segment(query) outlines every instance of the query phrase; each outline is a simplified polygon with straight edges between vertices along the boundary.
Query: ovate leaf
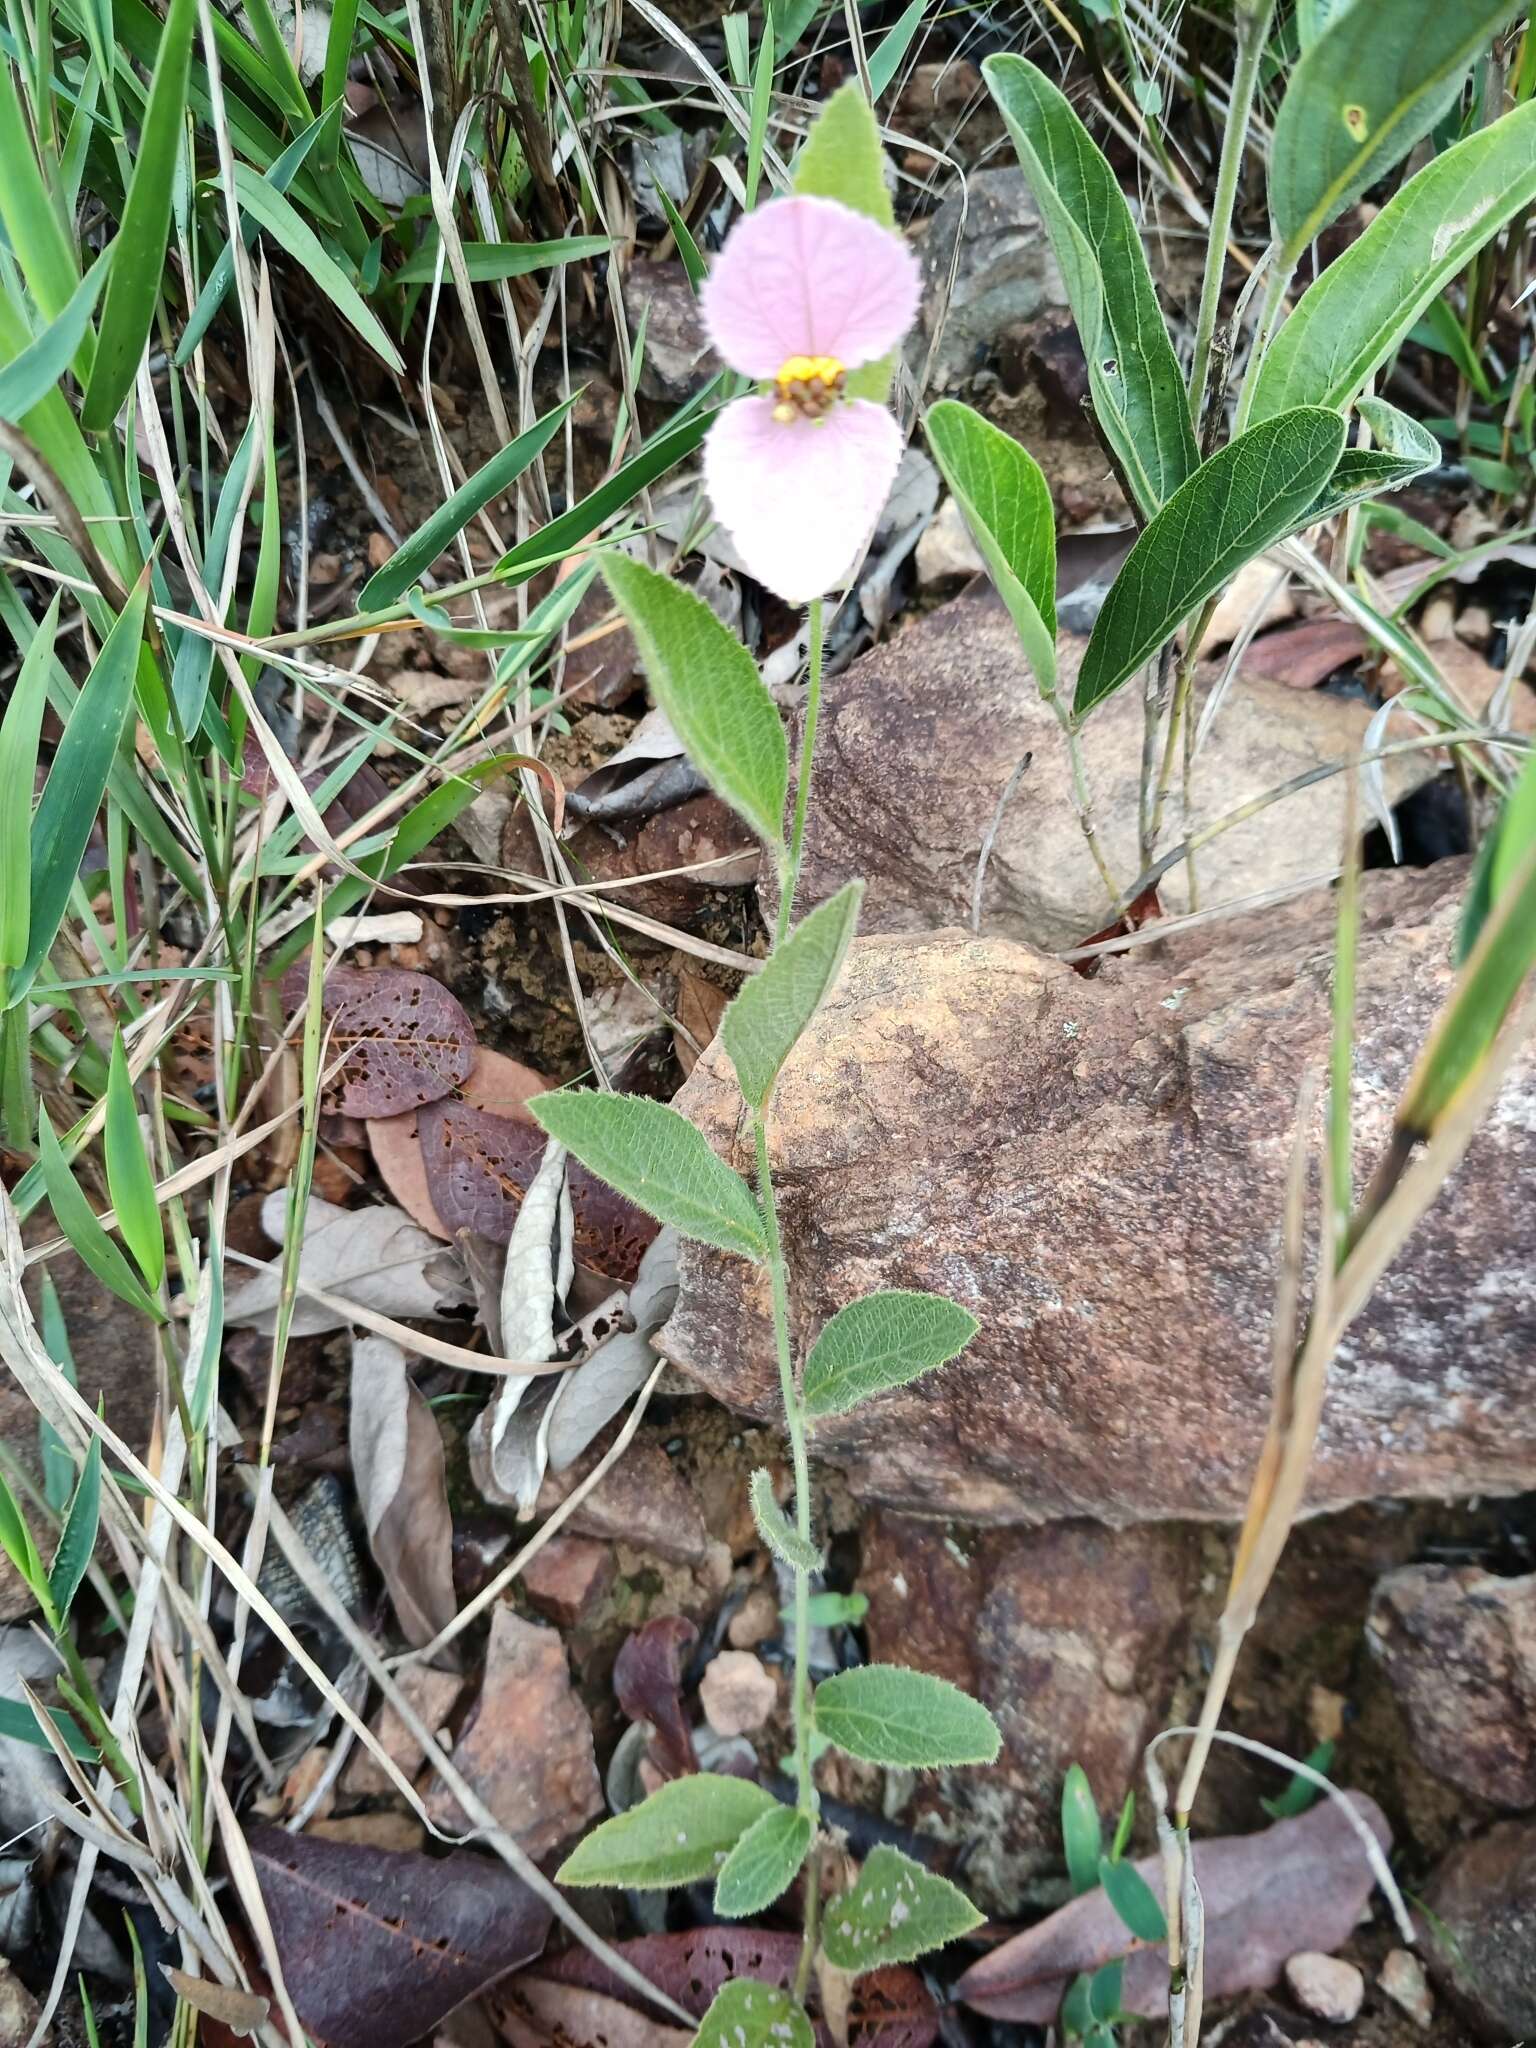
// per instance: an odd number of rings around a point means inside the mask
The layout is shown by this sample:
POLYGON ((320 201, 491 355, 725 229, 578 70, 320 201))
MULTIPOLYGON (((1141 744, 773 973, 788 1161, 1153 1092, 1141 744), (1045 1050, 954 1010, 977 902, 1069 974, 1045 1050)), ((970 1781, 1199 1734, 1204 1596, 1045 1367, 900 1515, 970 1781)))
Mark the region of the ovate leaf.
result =
POLYGON ((1373 444, 1369 448, 1346 447, 1320 496, 1298 523, 1298 531, 1385 490, 1395 489, 1442 462, 1439 442, 1426 428, 1384 400, 1362 397, 1354 408, 1372 430, 1373 444))
POLYGON ((1323 228, 1406 155, 1452 104, 1469 65, 1517 8, 1514 0, 1466 0, 1449 7, 1441 0, 1392 0, 1391 7, 1347 6, 1305 50, 1293 73, 1275 123, 1270 155, 1269 194, 1275 235, 1282 245, 1282 261, 1289 267, 1323 228))
POLYGON ((1062 1790, 1061 1815, 1064 1851, 1073 1893, 1079 1895, 1091 1890, 1098 1884, 1102 1842, 1100 1818, 1088 1778, 1081 1765, 1074 1763, 1067 1771, 1062 1790))
POLYGON ((714 788, 770 845, 781 845, 788 776, 787 744, 780 716, 748 652, 702 600, 669 579, 617 553, 604 561, 603 574, 635 637, 651 688, 694 764, 714 788))
POLYGON ((1132 1864, 1101 1857, 1099 1870, 1100 1880, 1114 1910, 1127 1929, 1141 1941, 1160 1942, 1167 1938, 1166 1918, 1162 1907, 1146 1881, 1132 1864))
POLYGON ((831 96, 814 122, 794 166, 793 184, 796 194, 831 198, 889 228, 894 226, 894 213, 885 175, 884 151, 876 118, 858 83, 850 81, 831 96))
POLYGON ((1047 225, 1086 357, 1096 419, 1144 517, 1152 517, 1197 467, 1198 457, 1182 372, 1161 315, 1138 231, 1113 171, 1062 93, 1027 59, 1005 54, 985 60, 983 72, 1014 141, 1019 160, 1047 225))
POLYGON ((1079 675, 1073 711, 1079 718, 1116 690, 1169 640, 1180 624, 1242 566, 1295 527, 1311 507, 1334 470, 1343 446, 1345 423, 1339 415, 1317 406, 1292 411, 1238 436, 1198 469, 1143 531, 1121 569, 1098 616, 1079 675))
POLYGON ((694 2038, 693 2048, 814 2048, 816 2036, 803 2007, 789 1992, 744 1978, 726 1984, 711 2003, 694 2038))
POLYGON ((749 1498, 755 1524, 763 1541, 772 1554, 792 1569, 809 1573, 819 1571, 825 1562, 822 1553, 810 1539, 801 1535, 785 1516, 774 1494, 771 1474, 764 1468, 753 1471, 749 1487, 749 1498))
POLYGON ((844 1414, 875 1393, 905 1384, 953 1359, 975 1335, 980 1325, 966 1309, 943 1297, 919 1291, 883 1290, 846 1305, 825 1325, 806 1363, 803 1392, 807 1412, 814 1417, 844 1414))
POLYGON ((661 1889, 716 1877, 735 1844, 760 1817, 779 1806, 771 1794, 749 1780, 698 1772, 665 1785, 639 1805, 599 1826, 577 1847, 556 1875, 561 1885, 661 1889))
POLYGON ((541 1126, 593 1171, 645 1211, 696 1240, 760 1260, 765 1250, 760 1216, 747 1184, 713 1152, 704 1136, 676 1110, 650 1099, 567 1089, 535 1098, 527 1106, 541 1126))
POLYGON ((726 1918, 744 1918, 763 1910, 785 1892, 804 1863, 814 1831, 810 1817, 794 1808, 782 1806, 763 1814, 738 1840, 721 1869, 716 1885, 715 1908, 726 1918))
POLYGON ((1444 152, 1410 179, 1336 261, 1308 288, 1271 343, 1257 377, 1249 419, 1255 423, 1301 405, 1345 406, 1389 357, 1443 287, 1509 219, 1536 199, 1536 101, 1529 101, 1444 152))
POLYGON ((118 235, 122 250, 114 260, 103 307, 92 368, 81 407, 81 424, 88 430, 101 433, 111 426, 133 383, 151 329, 161 288, 171 220, 173 188, 186 106, 195 0, 170 0, 133 164, 118 235))
POLYGON ((839 974, 854 932, 864 884, 851 882, 806 917, 745 984, 725 1012, 720 1029, 745 1099, 756 1109, 765 1104, 783 1064, 839 974))
POLYGON ((870 1665, 835 1675, 818 1686, 814 1698, 815 1728, 836 1746, 859 1759, 892 1767, 917 1768, 991 1763, 1001 1747, 998 1729, 986 1707, 941 1678, 896 1666, 870 1665))
POLYGON ((827 1907, 822 1945, 832 1964, 854 1975, 887 1965, 909 1962, 971 1932, 984 1918, 959 1888, 892 1846, 879 1845, 868 1855, 857 1883, 827 1907))
POLYGON ((944 400, 932 407, 925 422, 929 446, 1012 619, 1042 695, 1049 699, 1055 692, 1055 606, 1056 554, 1054 516, 1048 487, 1038 465, 1021 444, 960 401, 944 400))

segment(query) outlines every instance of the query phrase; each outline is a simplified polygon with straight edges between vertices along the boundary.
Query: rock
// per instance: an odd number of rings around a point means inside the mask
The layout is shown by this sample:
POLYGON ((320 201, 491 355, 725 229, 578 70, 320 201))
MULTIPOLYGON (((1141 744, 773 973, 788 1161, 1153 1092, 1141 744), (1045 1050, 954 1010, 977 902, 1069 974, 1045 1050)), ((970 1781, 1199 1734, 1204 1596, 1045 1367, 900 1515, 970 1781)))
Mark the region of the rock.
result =
POLYGON ((778 1681, 751 1651, 729 1650, 719 1653, 706 1668, 699 1685, 699 1697, 708 1725, 722 1738, 752 1734, 764 1726, 778 1703, 778 1681))
MULTIPOLYGON (((576 1509, 566 1527, 575 1533, 628 1544, 672 1562, 694 1565, 704 1562, 710 1546, 703 1516, 685 1480, 666 1453, 658 1433, 642 1430, 615 1466, 576 1509)), ((546 1475, 535 1507, 540 1518, 557 1506, 592 1468, 602 1453, 596 1444, 563 1473, 546 1475)))
POLYGON ((783 1629, 778 1600, 774 1592, 765 1586, 758 1586, 749 1592, 727 1624, 727 1639, 733 1648, 749 1650, 780 1635, 783 1629))
MULTIPOLYGON (((955 933, 856 940, 838 985, 781 1071, 769 1129, 799 1348, 842 1306, 879 1287, 927 1288, 956 1298, 980 1317, 980 1334, 943 1372, 817 1426, 818 1447, 867 1499, 976 1521, 1233 1519, 1245 1502, 1268 1415, 1275 1270, 1300 1075, 1327 1065, 1335 911, 1332 896, 1317 894, 1107 963, 1093 980, 1010 941, 955 933)), ((1311 1511, 1379 1497, 1512 1493, 1528 1488, 1536 1450, 1528 1368, 1536 1327, 1528 1253, 1536 1156, 1536 1057, 1528 1050, 1408 1255, 1391 1266, 1337 1354, 1308 1489, 1311 1511)), ((1354 1110, 1361 1167, 1379 1158, 1412 1060, 1448 988, 1467 865, 1447 860, 1429 871, 1367 874, 1362 892, 1354 1110)), ((726 1403, 770 1417, 779 1405, 765 1274, 743 1261, 686 1242, 678 1307, 659 1342, 667 1356, 726 1403)), ((722 1045, 700 1060, 677 1102, 721 1152, 750 1170, 743 1107, 722 1045)), ((909 800, 915 784, 892 769, 888 784, 909 800)))
POLYGON ((946 497, 918 542, 914 559, 919 585, 926 587, 954 578, 982 573, 985 565, 967 527, 958 503, 953 497, 946 497))
POLYGON ((1208 653, 1230 645, 1241 633, 1248 631, 1255 612, 1261 616, 1254 632, 1279 624, 1297 615, 1297 602, 1289 581, 1281 576, 1281 565, 1266 557, 1259 557, 1241 568, 1218 602, 1202 646, 1208 653))
MULTIPOLYGON (((453 1749, 453 1762, 526 1854, 538 1860, 560 1848, 605 1808, 588 1715, 572 1688, 561 1638, 553 1629, 525 1621, 506 1605, 494 1609, 480 1696, 470 1722, 453 1749)), ((428 1800, 429 1811, 438 1824, 464 1829, 468 1823, 452 1793, 439 1780, 428 1800)))
MULTIPOLYGON (((1108 903, 1072 808, 1067 754, 1056 720, 1041 700, 1004 606, 987 588, 922 617, 826 683, 816 769, 819 795, 809 814, 802 888, 806 905, 826 897, 855 875, 867 880, 860 931, 912 931, 968 921, 979 852, 1009 777, 1026 753, 1032 761, 1005 813, 988 864, 982 928, 1052 950, 1070 946, 1107 923, 1108 903), (900 822, 893 830, 892 790, 902 791, 900 822)), ((1246 677, 1229 694, 1195 768, 1195 823, 1207 822, 1299 774, 1359 753, 1372 713, 1366 704, 1246 677)), ((1325 778, 1214 840, 1197 858, 1202 908, 1302 881, 1337 861, 1347 821, 1346 777, 1325 778)), ((1137 819, 1143 736, 1140 692, 1129 686, 1099 706, 1086 725, 1082 743, 1091 802, 1111 873, 1126 887, 1138 873, 1137 819)), ((1394 756, 1384 771, 1393 804, 1434 773, 1435 757, 1428 751, 1394 756)), ((1085 642, 1062 636, 1060 691, 1070 701, 1085 642)), ((1186 872, 1180 864, 1160 884, 1165 910, 1179 912, 1188 905, 1186 872)), ((1179 797, 1173 792, 1165 841, 1178 841, 1179 797)), ((1214 672, 1202 671, 1201 701, 1214 672)))
POLYGON ((1377 1587, 1367 1626, 1367 1641, 1384 1668, 1406 1717, 1418 1755, 1429 1770, 1464 1791, 1499 1806, 1518 1810, 1536 1804, 1536 1575, 1503 1579, 1475 1567, 1415 1565, 1387 1574, 1377 1587))
POLYGON ((1409 2016, 1417 2027, 1426 2028, 1433 2024, 1434 2002, 1422 1963, 1411 1951, 1395 1947, 1385 1958, 1378 1974, 1378 1981, 1383 1994, 1409 2016))
POLYGON ((934 395, 965 385, 988 357, 1001 330, 1029 320, 1048 307, 1066 306, 1066 293, 1051 245, 1023 173, 1015 167, 973 173, 964 190, 945 200, 929 221, 922 247, 924 282, 920 329, 908 342, 909 360, 920 370, 941 327, 943 331, 931 366, 929 387, 934 395))
MULTIPOLYGON (((19 2044, 31 2042, 40 2014, 38 2002, 14 1973, 9 1962, 0 1957, 0 2042, 19 2044)), ((39 2043, 39 2048, 51 2048, 56 2036, 51 2025, 39 2043)))
POLYGON ((1428 1967, 1482 2034, 1507 2045, 1536 2035, 1536 1818, 1499 1823, 1451 1852, 1438 1868, 1424 1892, 1425 1950, 1428 1967))
POLYGON ((534 1607, 564 1628, 573 1628, 589 1613, 612 1583, 616 1572, 610 1546, 586 1537, 557 1534, 536 1553, 520 1575, 523 1588, 534 1607))
POLYGON ((647 397, 678 403, 692 397, 720 367, 706 335, 697 298, 681 261, 634 264, 625 281, 625 307, 632 337, 638 334, 641 320, 645 319, 644 351, 640 369, 639 390, 647 397))
POLYGON ((1457 638, 1475 647, 1485 647, 1492 637, 1493 627, 1492 616, 1485 606, 1474 604, 1463 609, 1456 617, 1454 631, 1457 638))
MULTIPOLYGON (((459 1674, 413 1664, 398 1672, 398 1685, 410 1704, 434 1735, 440 1732, 450 1718, 464 1685, 459 1674)), ((392 1706, 385 1703, 373 1725, 385 1753, 407 1777, 412 1777, 424 1761, 422 1749, 392 1706)), ((351 1796, 391 1793, 395 1788, 376 1759, 368 1751, 359 1749, 346 1767, 342 1789, 351 1796)))
POLYGON ((1418 622, 1420 636, 1427 644, 1434 645, 1449 641, 1454 635, 1456 614, 1453 600, 1444 594, 1433 597, 1424 607, 1418 622))
POLYGON ((1364 1979, 1360 1969, 1346 1960, 1312 1951, 1301 1951, 1285 1963, 1285 1979, 1292 1996, 1306 2013, 1335 2025, 1348 2025, 1358 2015, 1364 1996, 1364 1979))
POLYGON ((1193 1591, 1195 1553, 1188 1531, 1151 1528, 1115 1533, 1082 1521, 1032 1531, 996 1530, 967 1533, 963 1541, 943 1523, 878 1510, 865 1520, 859 1588, 871 1602, 866 1620, 871 1658, 912 1666, 949 1680, 988 1705, 1003 1732, 1003 1753, 992 1767, 924 1776, 917 1797, 923 1828, 967 1843, 966 1883, 995 1911, 1012 1913, 1026 1879, 1060 1860, 1059 1802, 1063 1777, 1073 1761, 1083 1764, 1101 1808, 1115 1811, 1136 1780, 1143 1746, 1168 1709, 1184 1645, 1186 1604, 1193 1591))

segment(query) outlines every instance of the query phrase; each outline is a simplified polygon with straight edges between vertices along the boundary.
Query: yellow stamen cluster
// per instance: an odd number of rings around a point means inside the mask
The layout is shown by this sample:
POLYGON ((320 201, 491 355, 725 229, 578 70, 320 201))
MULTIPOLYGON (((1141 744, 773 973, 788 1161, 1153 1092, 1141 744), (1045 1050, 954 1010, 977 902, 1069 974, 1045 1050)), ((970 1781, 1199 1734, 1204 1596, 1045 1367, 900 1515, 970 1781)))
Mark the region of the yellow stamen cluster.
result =
POLYGON ((844 366, 836 357, 802 355, 788 357, 774 379, 778 399, 773 410, 775 419, 786 424, 802 418, 814 420, 822 418, 844 394, 847 374, 844 366))

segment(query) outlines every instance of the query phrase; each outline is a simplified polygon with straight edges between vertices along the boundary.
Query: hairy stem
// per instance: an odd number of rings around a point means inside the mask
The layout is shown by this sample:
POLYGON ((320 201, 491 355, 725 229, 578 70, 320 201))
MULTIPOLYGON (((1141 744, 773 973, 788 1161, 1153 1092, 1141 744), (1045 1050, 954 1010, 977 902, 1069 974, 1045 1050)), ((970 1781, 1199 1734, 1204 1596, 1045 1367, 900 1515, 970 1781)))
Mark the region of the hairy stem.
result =
POLYGON ((811 600, 808 610, 809 646, 808 680, 791 836, 782 881, 774 944, 781 944, 789 931, 802 860, 804 834, 821 697, 824 648, 823 599, 811 600))
POLYGON ((1234 71, 1213 203, 1189 387, 1190 409, 1196 433, 1200 433, 1212 363, 1212 344, 1218 316, 1228 239, 1258 73, 1275 0, 1257 0, 1257 4, 1242 5, 1237 9, 1234 71))

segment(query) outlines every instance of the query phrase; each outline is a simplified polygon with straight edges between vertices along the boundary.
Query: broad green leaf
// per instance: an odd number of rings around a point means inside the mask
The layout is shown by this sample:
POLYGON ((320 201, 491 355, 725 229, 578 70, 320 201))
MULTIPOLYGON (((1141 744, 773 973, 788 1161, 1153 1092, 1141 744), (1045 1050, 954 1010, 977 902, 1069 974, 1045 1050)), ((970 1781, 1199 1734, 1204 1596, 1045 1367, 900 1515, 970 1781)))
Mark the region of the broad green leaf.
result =
POLYGON ((170 0, 119 228, 124 257, 114 261, 100 320, 94 359, 81 406, 81 425, 98 434, 111 427, 132 386, 150 334, 161 289, 172 214, 172 198, 185 115, 196 0, 170 0))
POLYGON ((794 1808, 782 1806, 764 1814, 743 1834, 729 1853, 716 1881, 715 1910, 726 1918, 744 1918, 761 1911, 778 1899, 788 1888, 804 1862, 814 1832, 812 1818, 794 1808))
POLYGON ((29 792, 34 788, 39 738, 62 595, 56 593, 27 651, 0 724, 0 789, 13 793, 0 807, 0 1006, 5 1001, 10 969, 21 965, 27 957, 31 909, 31 800, 18 800, 16 792, 29 792))
POLYGON ((905 1385, 955 1358, 976 1333, 980 1324, 966 1309, 943 1297, 921 1291, 882 1290, 846 1305, 833 1316, 820 1333, 805 1367, 803 1397, 808 1415, 822 1417, 846 1413, 879 1391, 905 1385))
POLYGON ((0 418, 17 422, 44 400, 70 368, 89 329, 91 313, 109 273, 117 242, 109 243, 81 281, 63 310, 37 338, 0 370, 0 418))
POLYGON ((749 1485, 749 1498, 755 1524, 764 1543, 773 1555, 792 1569, 809 1573, 820 1571, 825 1561, 819 1548, 790 1524, 775 1496, 771 1474, 764 1468, 753 1471, 749 1485))
POLYGON ((435 511, 369 579, 358 600, 359 612, 379 611, 395 603, 412 587, 456 536, 487 504, 504 494, 535 461, 561 425, 575 401, 574 396, 563 401, 476 471, 435 511))
POLYGON ((849 81, 833 94, 819 113, 793 166, 793 190, 798 194, 833 199, 889 228, 894 228, 894 211, 886 179, 885 154, 877 120, 857 81, 849 81))
POLYGON ((8 1483, 0 1475, 0 1547, 36 1597, 43 1599, 47 1594, 47 1578, 27 1520, 8 1483))
POLYGON ((1370 448, 1345 447, 1322 493, 1292 530, 1301 530, 1381 492, 1397 488, 1442 462, 1439 442, 1421 424, 1382 399, 1361 398, 1355 408, 1372 431, 1373 444, 1370 448))
POLYGON ((397 373, 404 369, 397 348, 336 261, 326 251, 318 237, 288 199, 245 163, 236 163, 234 176, 237 202, 242 212, 248 213, 299 264, 345 322, 397 373))
POLYGON ((143 1289, 116 1243, 106 1232, 74 1178, 44 1107, 39 1110, 39 1162, 48 1199, 59 1228, 91 1271, 118 1297, 158 1322, 165 1320, 157 1304, 143 1289))
POLYGON ((1117 1915, 1132 1934, 1143 1941, 1160 1942, 1167 1938, 1167 1927, 1163 1908, 1145 1881, 1131 1864, 1101 1857, 1098 1875, 1107 1896, 1117 1915))
POLYGON ((1012 618, 1042 695, 1050 700, 1056 689, 1055 636, 1056 553, 1054 517, 1049 490, 1039 466, 1020 443, 959 401, 943 400, 930 409, 925 423, 929 446, 1012 618))
POLYGON ((141 578, 107 636, 69 715, 32 822, 30 839, 31 895, 27 956, 12 992, 13 999, 31 980, 54 942, 104 793, 132 702, 148 595, 147 575, 141 578))
MULTIPOLYGON (((603 236, 575 236, 553 241, 526 243, 464 242, 463 249, 466 270, 471 282, 492 282, 521 277, 540 270, 606 254, 614 247, 611 238, 603 236)), ((431 283, 438 271, 438 237, 434 232, 387 280, 393 284, 431 283)))
POLYGON ((1509 219, 1536 199, 1536 103, 1534 99, 1445 151, 1404 184, 1369 225, 1304 293, 1270 344, 1256 378, 1250 424, 1304 405, 1345 406, 1390 356, 1445 285, 1509 219))
POLYGON ((1349 4, 1351 0, 1296 0, 1296 18, 1299 42, 1303 51, 1307 50, 1349 4))
POLYGON ((857 1974, 888 1965, 908 1963, 973 1931, 984 1919, 958 1887, 890 1845, 879 1845, 869 1853, 857 1883, 827 1906, 822 1941, 827 1955, 836 1968, 857 1974))
POLYGON ((1303 521, 1334 470, 1344 445, 1345 423, 1341 416, 1318 406, 1296 409, 1239 435, 1199 468, 1141 533, 1122 567, 1097 618, 1079 675, 1073 710, 1078 719, 1111 694, 1162 648, 1186 618, 1245 564, 1303 521))
POLYGON ((1092 1974, 1088 1984, 1088 2009, 1094 2020, 1101 2023, 1100 2031, 1118 2017, 1123 1993, 1123 1959, 1117 1959, 1102 1966, 1092 1974))
POLYGON ((99 1524, 101 1485, 101 1439, 93 1436, 74 1498, 64 1524, 48 1577, 49 1589, 60 1624, 65 1622, 94 1552, 99 1524))
POLYGON ((109 1067, 103 1140, 108 1186, 121 1234, 151 1291, 159 1286, 165 1267, 164 1237, 151 1165, 145 1149, 120 1031, 114 1039, 109 1067))
POLYGON ((1137 229, 1113 171, 1064 96, 1037 67, 1019 56, 988 57, 982 70, 1007 126, 1050 235, 1087 360, 1095 417, 1144 517, 1151 517, 1191 475, 1199 462, 1182 371, 1165 327, 1137 229))
POLYGON ((720 1031, 746 1101, 760 1110, 768 1100, 779 1071, 838 976, 854 933, 864 885, 856 880, 807 915, 784 942, 770 954, 759 973, 749 978, 724 1013, 720 1031))
POLYGON ((765 1251, 760 1215, 747 1184, 713 1152, 703 1134, 675 1109, 650 1099, 584 1090, 565 1090, 536 1097, 528 1106, 538 1123, 595 1173, 650 1214, 692 1238, 761 1261, 765 1251))
POLYGON ((704 602, 672 580, 617 553, 603 562, 603 575, 636 640, 652 691, 695 766, 711 785, 770 845, 781 846, 788 777, 787 744, 780 716, 747 651, 704 602))
POLYGON ((1392 5, 1347 7, 1305 50, 1291 77, 1274 126, 1269 163, 1269 197, 1275 236, 1282 246, 1281 262, 1288 269, 1326 225, 1396 164, 1442 116, 1458 93, 1468 67, 1517 8, 1517 0, 1392 0, 1392 5))
POLYGON ((816 2035, 802 2005, 788 1991, 745 1978, 738 1978, 722 1986, 705 2014, 691 2048, 815 2048, 816 2035))
MULTIPOLYGON (((18 1741, 46 1750, 49 1745, 31 1709, 25 1702, 0 1697, 0 1739, 18 1741)), ((72 1755, 82 1762, 94 1764, 98 1761, 98 1752, 87 1740, 72 1717, 62 1709, 49 1709, 50 1718, 72 1755)))
POLYGON ((760 1817, 780 1806, 770 1793, 748 1779, 701 1773, 671 1781, 631 1810, 603 1823, 582 1841, 556 1874, 560 1885, 661 1889, 715 1877, 735 1844, 760 1817))
POLYGON ((891 1767, 920 1768, 991 1763, 1001 1747, 997 1728, 987 1708, 942 1678, 896 1666, 875 1664, 840 1673, 818 1685, 814 1698, 814 1725, 828 1740, 854 1757, 891 1767))
POLYGON ((1099 1866, 1102 1853, 1102 1838, 1100 1818, 1087 1775, 1079 1764, 1073 1763, 1065 1774, 1061 1802, 1061 1825, 1067 1869, 1074 1894, 1080 1895, 1095 1888, 1099 1882, 1099 1866))
POLYGON ((1482 362, 1473 349, 1461 321, 1446 298, 1438 297, 1430 302, 1422 318, 1414 327, 1407 338, 1411 343, 1428 348, 1449 358, 1485 403, 1491 405, 1495 402, 1493 390, 1482 362))

